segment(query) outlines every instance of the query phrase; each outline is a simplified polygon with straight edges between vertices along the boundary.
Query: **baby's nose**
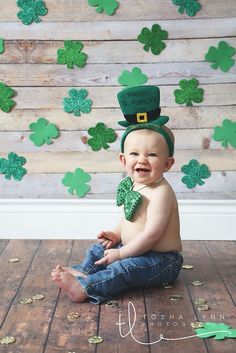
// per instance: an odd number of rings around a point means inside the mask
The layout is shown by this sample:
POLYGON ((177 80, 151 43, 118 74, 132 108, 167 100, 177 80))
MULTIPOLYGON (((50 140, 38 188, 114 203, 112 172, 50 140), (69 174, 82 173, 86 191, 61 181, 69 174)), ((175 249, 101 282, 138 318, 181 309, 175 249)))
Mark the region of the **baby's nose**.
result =
POLYGON ((146 163, 147 160, 145 156, 140 154, 138 160, 139 163, 146 163))

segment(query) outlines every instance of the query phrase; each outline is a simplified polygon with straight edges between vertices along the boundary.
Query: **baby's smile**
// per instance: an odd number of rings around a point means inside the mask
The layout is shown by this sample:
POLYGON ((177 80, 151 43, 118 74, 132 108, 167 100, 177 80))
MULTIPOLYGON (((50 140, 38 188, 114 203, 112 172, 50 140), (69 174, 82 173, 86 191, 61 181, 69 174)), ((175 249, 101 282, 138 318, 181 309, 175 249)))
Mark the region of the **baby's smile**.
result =
POLYGON ((143 176, 147 175, 150 171, 149 169, 145 168, 142 167, 142 168, 139 167, 135 169, 135 173, 136 172, 140 175, 138 176, 143 176))

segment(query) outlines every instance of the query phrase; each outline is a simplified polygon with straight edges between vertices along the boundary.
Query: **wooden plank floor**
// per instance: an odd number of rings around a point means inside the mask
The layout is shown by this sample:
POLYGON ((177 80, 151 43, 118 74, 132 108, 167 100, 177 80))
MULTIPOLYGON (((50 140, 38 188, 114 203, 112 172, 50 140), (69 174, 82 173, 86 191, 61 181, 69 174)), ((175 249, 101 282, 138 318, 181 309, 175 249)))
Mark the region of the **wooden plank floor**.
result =
MULTIPOLYGON (((204 322, 211 321, 225 323, 236 329, 236 242, 230 241, 183 241, 183 247, 184 263, 195 265, 193 270, 182 270, 179 278, 172 289, 156 288, 132 290, 117 298, 120 307, 112 308, 105 305, 96 305, 88 303, 78 304, 71 302, 56 286, 51 280, 50 275, 51 269, 59 263, 65 265, 80 262, 91 241, 83 240, 74 241, 70 240, 0 240, 0 338, 12 334, 16 339, 16 343, 6 346, 0 345, 0 352, 15 353, 39 353, 76 352, 112 353, 116 352, 129 353, 165 353, 169 352, 182 353, 236 353, 236 339, 217 341, 212 338, 203 340, 197 337, 181 339, 175 339, 195 335, 190 323, 197 320, 204 322), (132 331, 133 337, 128 332, 128 305, 130 301, 136 311, 136 321, 132 331), (24 297, 30 297, 35 294, 44 294, 46 299, 27 305, 19 304, 19 300, 24 297), (211 309, 207 311, 198 311, 192 300, 200 297, 206 299, 211 309), (94 345, 88 342, 88 336, 98 335, 103 338, 102 344, 94 345), (71 310, 80 312, 80 318, 72 323, 66 317, 71 310), (175 302, 168 300, 171 294, 180 294, 183 300, 175 302), (158 343, 150 344, 142 344, 159 340, 160 333, 166 338, 171 338, 175 340, 163 340, 158 343), (191 280, 199 280, 206 284, 200 287, 190 285, 191 280), (21 261, 17 263, 9 263, 8 258, 19 257, 21 261), (127 337, 121 337, 118 326, 119 316, 122 323, 120 332, 127 337)), ((131 310, 131 325, 133 321, 134 311, 131 310)))

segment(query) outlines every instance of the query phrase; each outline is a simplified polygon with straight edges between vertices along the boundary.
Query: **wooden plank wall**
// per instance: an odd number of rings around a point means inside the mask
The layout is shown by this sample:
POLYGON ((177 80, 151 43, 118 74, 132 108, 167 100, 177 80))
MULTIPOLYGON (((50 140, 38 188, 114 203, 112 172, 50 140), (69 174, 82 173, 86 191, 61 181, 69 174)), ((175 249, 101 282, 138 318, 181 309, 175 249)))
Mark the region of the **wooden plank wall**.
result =
POLYGON ((26 157, 28 173, 21 182, 8 181, 0 174, 0 198, 71 198, 65 187, 60 184, 65 172, 80 167, 92 174, 91 190, 87 198, 113 198, 118 183, 124 175, 118 159, 119 151, 119 138, 108 151, 93 152, 83 141, 87 135, 87 129, 100 121, 115 129, 120 139, 122 132, 116 122, 122 118, 115 95, 120 89, 117 79, 121 71, 138 66, 148 75, 148 83, 160 86, 162 113, 171 117, 169 125, 176 135, 176 163, 167 178, 171 183, 179 198, 203 199, 208 198, 236 198, 236 149, 222 149, 220 143, 212 141, 213 127, 220 124, 225 117, 235 121, 236 89, 236 65, 227 73, 211 69, 209 63, 204 62, 204 56, 210 45, 217 46, 219 41, 224 40, 236 48, 236 0, 200 0, 203 9, 193 18, 180 14, 170 0, 119 0, 120 6, 114 16, 99 14, 83 0, 45 0, 48 10, 41 23, 25 26, 15 17, 18 10, 15 0, 0 0, 0 37, 5 39, 5 53, 0 55, 0 80, 14 88, 17 92, 15 108, 9 113, 0 112, 0 157, 6 157, 8 152, 13 151, 26 157), (181 107, 175 104, 173 92, 176 88, 180 79, 196 77, 205 91, 205 98, 203 103, 192 108, 181 107), (88 55, 87 65, 82 69, 69 70, 63 65, 57 65, 57 49, 62 47, 65 39, 81 40, 84 44, 84 50, 88 55), (169 32, 166 48, 158 57, 144 51, 136 39, 141 30, 145 26, 150 28, 154 23, 158 23, 169 32), (36 148, 29 139, 29 124, 42 116, 57 124, 60 130, 60 136, 52 145, 36 148), (63 111, 62 101, 71 87, 86 88, 93 103, 93 111, 78 118, 63 111), (203 186, 189 191, 181 181, 181 166, 196 157, 201 163, 206 163, 212 171, 212 175, 203 186))

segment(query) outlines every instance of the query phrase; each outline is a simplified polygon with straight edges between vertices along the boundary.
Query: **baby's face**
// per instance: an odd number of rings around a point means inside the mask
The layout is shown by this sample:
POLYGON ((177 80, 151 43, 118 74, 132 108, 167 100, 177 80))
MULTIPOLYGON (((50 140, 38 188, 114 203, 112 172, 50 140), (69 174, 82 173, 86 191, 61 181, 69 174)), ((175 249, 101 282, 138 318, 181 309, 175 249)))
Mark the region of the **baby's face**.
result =
POLYGON ((173 157, 169 157, 169 153, 167 143, 162 135, 152 130, 147 130, 143 129, 141 130, 136 130, 128 134, 125 140, 124 147, 124 153, 120 155, 121 162, 125 167, 128 174, 136 183, 150 184, 162 177, 163 173, 170 169, 174 162, 173 157))

